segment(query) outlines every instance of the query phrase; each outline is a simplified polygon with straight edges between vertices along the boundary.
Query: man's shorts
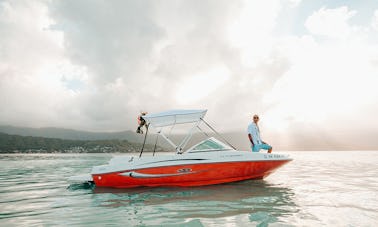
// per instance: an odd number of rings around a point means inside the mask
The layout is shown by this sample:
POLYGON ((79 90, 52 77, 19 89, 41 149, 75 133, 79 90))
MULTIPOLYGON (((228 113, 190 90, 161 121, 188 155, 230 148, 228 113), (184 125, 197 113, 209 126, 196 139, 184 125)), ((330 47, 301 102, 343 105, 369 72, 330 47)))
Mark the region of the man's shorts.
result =
POLYGON ((272 148, 269 144, 256 144, 251 147, 252 148, 252 152, 259 152, 260 150, 261 149, 268 150, 272 148))

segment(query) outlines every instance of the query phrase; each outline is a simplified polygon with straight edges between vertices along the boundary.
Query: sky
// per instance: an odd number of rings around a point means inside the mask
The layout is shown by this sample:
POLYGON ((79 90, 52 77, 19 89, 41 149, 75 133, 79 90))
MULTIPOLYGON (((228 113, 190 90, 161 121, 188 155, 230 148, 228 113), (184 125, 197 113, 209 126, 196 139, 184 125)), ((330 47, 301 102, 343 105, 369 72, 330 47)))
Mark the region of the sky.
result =
POLYGON ((179 1, 77 0, 38 0, 32 1, 0 0, 0 124, 31 127, 59 127, 93 131, 112 131, 135 130, 137 115, 142 111, 153 113, 173 109, 208 109, 207 120, 221 132, 244 132, 255 113, 260 115, 260 127, 268 141, 286 141, 286 148, 290 148, 290 141, 308 141, 312 138, 337 147, 341 144, 350 146, 359 141, 359 146, 374 147, 378 133, 378 1, 292 0, 245 1, 208 0, 179 1))

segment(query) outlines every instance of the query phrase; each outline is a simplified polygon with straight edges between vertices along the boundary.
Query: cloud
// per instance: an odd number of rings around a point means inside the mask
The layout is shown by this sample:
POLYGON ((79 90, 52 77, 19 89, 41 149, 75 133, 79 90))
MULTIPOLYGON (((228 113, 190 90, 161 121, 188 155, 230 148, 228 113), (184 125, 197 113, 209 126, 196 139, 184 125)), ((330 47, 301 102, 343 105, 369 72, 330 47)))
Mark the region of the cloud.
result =
MULTIPOLYGON (((160 111, 165 109, 199 107, 219 109, 209 97, 219 97, 219 103, 226 104, 239 94, 248 97, 259 94, 255 88, 252 93, 250 87, 262 83, 269 84, 268 79, 273 77, 264 66, 270 60, 265 60, 260 64, 253 62, 254 66, 240 65, 240 56, 248 53, 239 50, 236 43, 230 43, 229 28, 246 2, 242 3, 236 2, 230 5, 227 1, 177 1, 173 3, 163 2, 158 3, 150 2, 120 1, 105 2, 99 1, 66 1, 38 2, 26 4, 22 1, 12 8, 15 14, 28 17, 25 23, 35 22, 29 29, 30 47, 35 47, 43 43, 45 50, 54 49, 50 53, 29 49, 27 54, 38 53, 39 57, 31 57, 35 60, 40 59, 41 63, 30 64, 39 68, 35 71, 27 69, 29 80, 34 81, 34 85, 23 78, 23 74, 13 71, 7 75, 13 75, 13 80, 8 79, 3 85, 7 88, 8 94, 12 99, 13 104, 9 111, 27 112, 31 120, 27 120, 31 126, 43 126, 50 125, 99 130, 120 130, 124 128, 132 128, 138 110, 160 111), (200 95, 195 103, 177 102, 181 94, 185 94, 191 101, 191 90, 199 90, 194 86, 185 86, 197 77, 199 82, 204 82, 201 78, 211 74, 208 79, 215 81, 208 86, 202 84, 200 95), (16 98, 17 94, 37 100, 29 105, 16 98), (38 111, 31 107, 42 99, 45 107, 38 111), (37 22, 30 17, 43 19, 43 26, 36 27, 37 22), (219 76, 213 72, 221 72, 219 76)), ((258 16, 248 26, 249 16, 239 21, 245 26, 256 27, 258 33, 262 28, 267 35, 265 26, 257 24, 258 16)), ((16 51, 10 44, 5 44, 7 53, 16 53, 15 59, 22 57, 22 53, 16 51)), ((3 122, 24 124, 18 120, 19 116, 12 119, 8 118, 9 113, 4 113, 3 122)), ((10 29, 26 30, 27 25, 18 23, 10 29)), ((8 64, 18 68, 26 68, 18 61, 8 64)), ((18 33, 8 39, 22 36, 18 33)), ((257 47, 256 40, 250 48, 257 47)), ((273 20, 266 16, 270 25, 273 20)), ((11 4, 4 1, 4 5, 11 4)), ((268 4, 265 9, 270 9, 268 4)))
POLYGON ((97 85, 105 84, 114 82, 117 78, 124 77, 133 77, 133 75, 124 75, 124 73, 132 73, 141 69, 149 59, 155 43, 164 36, 164 31, 154 22, 153 15, 154 4, 149 4, 143 1, 114 1, 110 2, 98 1, 54 1, 49 5, 51 17, 56 21, 51 28, 55 30, 64 32, 64 41, 65 51, 68 56, 74 63, 86 66, 91 74, 91 81, 97 85))
POLYGON ((377 30, 378 32, 378 10, 375 10, 374 13, 372 20, 372 25, 373 29, 377 30))
MULTIPOLYGON (((60 87, 50 80, 55 75, 44 75, 60 57, 62 34, 58 32, 53 32, 47 31, 48 27, 51 22, 50 18, 46 16, 47 11, 47 7, 41 3, 36 2, 4 1, 0 3, 0 27, 1 31, 0 42, 0 88, 1 92, 0 99, 0 104, 4 107, 0 113, 0 118, 3 124, 7 122, 15 124, 17 122, 28 125, 33 121, 54 123, 48 120, 53 116, 46 114, 44 108, 54 108, 54 103, 50 100, 52 96, 58 94, 60 87), (46 76, 46 80, 42 82, 41 78, 46 76)), ((61 95, 57 95, 58 103, 64 98, 65 94, 61 95)))
POLYGON ((210 94, 220 86, 224 84, 229 79, 230 75, 229 69, 224 67, 219 67, 206 72, 191 76, 190 78, 186 78, 182 83, 182 86, 179 86, 178 90, 176 93, 176 98, 179 103, 185 103, 183 104, 192 103, 202 99, 210 94))
POLYGON ((227 28, 228 32, 227 37, 232 46, 242 51, 241 52, 241 62, 246 66, 254 66, 258 63, 260 59, 268 56, 272 50, 275 39, 274 40, 273 32, 278 22, 277 20, 281 7, 280 1, 243 1, 243 6, 240 10, 240 13, 233 18, 231 23, 227 28))
POLYGON ((354 28, 349 25, 348 22, 356 13, 356 11, 350 11, 346 5, 342 7, 333 9, 322 8, 314 13, 308 17, 305 23, 306 28, 314 35, 320 35, 329 37, 334 38, 344 38, 348 36, 352 33, 354 28))
POLYGON ((309 125, 314 129, 313 134, 322 133, 334 139, 335 135, 341 132, 348 134, 348 138, 357 131, 364 132, 363 128, 369 131, 373 129, 377 130, 378 124, 367 119, 373 119, 377 111, 372 109, 378 99, 378 93, 374 86, 378 81, 377 75, 378 69, 374 63, 378 53, 378 43, 370 38, 374 36, 369 29, 369 23, 362 26, 351 25, 349 19, 357 13, 347 10, 347 6, 334 9, 323 8, 312 13, 307 19, 305 24, 309 30, 310 34, 288 37, 281 39, 279 47, 290 63, 290 68, 277 82, 272 91, 265 96, 265 102, 272 106, 267 112, 267 126, 295 137, 296 131, 301 131, 299 126, 303 124, 303 133, 309 125), (358 123, 354 119, 365 119, 358 123), (296 125, 295 129, 291 125, 296 125))
MULTIPOLYGON (((192 80, 192 75, 203 75, 207 72, 220 68, 227 71, 237 63, 237 54, 234 49, 228 46, 227 41, 222 34, 229 18, 238 12, 238 4, 231 5, 224 1, 194 1, 189 3, 185 1, 177 1, 173 3, 163 2, 158 3, 150 2, 120 1, 103 2, 69 1, 56 1, 49 4, 49 14, 54 22, 50 27, 51 31, 64 32, 64 53, 72 64, 85 68, 83 72, 85 80, 80 83, 81 89, 76 100, 81 106, 76 106, 83 115, 96 122, 98 127, 131 127, 134 123, 135 116, 140 110, 159 111, 164 109, 176 108, 180 105, 187 108, 187 103, 177 103, 177 94, 190 92, 190 88, 182 86, 183 82, 192 80), (115 123, 114 118, 124 124, 115 123), (120 120, 126 116, 127 120, 120 120), (82 89, 86 87, 91 89, 82 89)), ((212 79, 216 81, 222 77, 214 75, 212 79)), ((65 87, 69 87, 68 80, 64 80, 65 87)))

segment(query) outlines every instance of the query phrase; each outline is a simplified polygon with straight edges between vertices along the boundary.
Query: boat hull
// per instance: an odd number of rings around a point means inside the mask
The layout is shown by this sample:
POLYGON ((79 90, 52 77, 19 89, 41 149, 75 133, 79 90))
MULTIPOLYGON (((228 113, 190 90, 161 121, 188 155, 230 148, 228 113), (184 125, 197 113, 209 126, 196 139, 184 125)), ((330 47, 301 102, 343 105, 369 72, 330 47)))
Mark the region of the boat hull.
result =
POLYGON ((151 187, 168 186, 177 186, 184 187, 209 185, 225 183, 253 179, 262 179, 268 176, 278 168, 290 161, 291 160, 266 160, 262 161, 245 161, 229 162, 211 163, 189 164, 155 167, 145 168, 97 174, 91 174, 96 187, 130 188, 145 186, 151 187))

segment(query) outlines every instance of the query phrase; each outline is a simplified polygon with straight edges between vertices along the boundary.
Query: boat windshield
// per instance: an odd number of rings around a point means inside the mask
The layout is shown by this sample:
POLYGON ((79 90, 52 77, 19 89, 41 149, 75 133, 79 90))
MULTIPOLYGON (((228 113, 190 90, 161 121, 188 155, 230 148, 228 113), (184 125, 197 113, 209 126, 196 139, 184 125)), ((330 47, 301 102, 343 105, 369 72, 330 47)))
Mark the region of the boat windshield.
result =
POLYGON ((216 139, 212 137, 211 137, 195 145, 187 151, 190 152, 209 151, 230 150, 228 149, 232 149, 230 147, 224 144, 216 139))

